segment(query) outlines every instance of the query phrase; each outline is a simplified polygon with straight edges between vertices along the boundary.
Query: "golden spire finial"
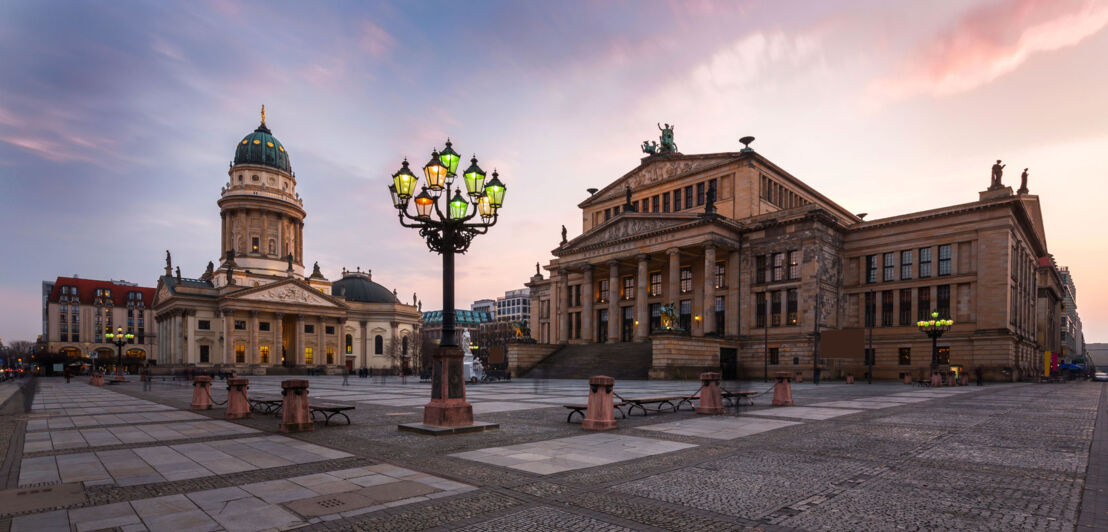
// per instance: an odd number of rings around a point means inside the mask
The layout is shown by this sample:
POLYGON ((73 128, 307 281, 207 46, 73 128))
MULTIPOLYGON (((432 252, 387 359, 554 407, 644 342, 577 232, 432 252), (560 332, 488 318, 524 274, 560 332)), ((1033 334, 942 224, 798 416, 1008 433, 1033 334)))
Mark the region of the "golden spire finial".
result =
POLYGON ((265 108, 264 103, 261 107, 261 121, 262 125, 265 125, 266 120, 265 113, 265 108))

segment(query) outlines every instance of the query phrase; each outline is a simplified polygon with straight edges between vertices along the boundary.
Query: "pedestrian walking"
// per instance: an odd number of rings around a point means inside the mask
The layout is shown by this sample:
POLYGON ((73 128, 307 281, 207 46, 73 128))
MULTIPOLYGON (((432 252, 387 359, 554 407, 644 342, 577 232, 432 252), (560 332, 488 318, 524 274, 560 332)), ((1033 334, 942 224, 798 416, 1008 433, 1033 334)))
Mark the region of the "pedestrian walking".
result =
POLYGON ((140 378, 143 382, 143 391, 150 391, 152 388, 152 380, 150 371, 148 367, 143 367, 140 374, 140 378))
POLYGON ((65 380, 67 384, 70 382, 71 376, 70 368, 66 367, 64 370, 64 374, 65 380))
POLYGON ((349 385, 348 381, 351 370, 347 369, 343 371, 343 377, 342 386, 347 386, 349 385))
POLYGON ((976 385, 979 386, 983 386, 983 370, 981 366, 977 366, 975 369, 976 385))

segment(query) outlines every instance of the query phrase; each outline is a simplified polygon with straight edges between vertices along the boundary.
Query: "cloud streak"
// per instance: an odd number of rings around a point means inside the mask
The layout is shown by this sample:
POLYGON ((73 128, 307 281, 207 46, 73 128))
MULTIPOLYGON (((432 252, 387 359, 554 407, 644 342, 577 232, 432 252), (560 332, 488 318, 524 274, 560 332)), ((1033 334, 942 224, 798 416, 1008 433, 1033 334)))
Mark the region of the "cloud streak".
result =
POLYGON ((921 95, 939 97, 962 93, 987 84, 1015 70, 1034 55, 1073 46, 1101 31, 1108 23, 1108 2, 1101 0, 1014 0, 990 5, 971 11, 956 24, 904 63, 896 74, 875 80, 869 87, 868 94, 877 105, 921 95))

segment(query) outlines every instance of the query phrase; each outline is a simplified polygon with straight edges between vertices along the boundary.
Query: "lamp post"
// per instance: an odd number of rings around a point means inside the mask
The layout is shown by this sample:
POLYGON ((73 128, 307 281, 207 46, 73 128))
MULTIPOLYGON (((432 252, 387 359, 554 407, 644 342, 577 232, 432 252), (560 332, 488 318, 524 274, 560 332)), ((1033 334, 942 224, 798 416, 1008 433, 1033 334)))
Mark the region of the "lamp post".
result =
POLYGON ((399 170, 393 174, 389 189, 401 226, 418 229, 431 251, 441 254, 443 262, 443 317, 441 342, 432 357, 432 390, 430 402, 425 406, 423 424, 435 427, 459 427, 473 424, 472 406, 466 401, 463 373, 463 351, 455 340, 454 255, 466 252, 473 238, 488 231, 496 222, 506 189, 495 170, 487 182, 485 172, 478 166, 476 157, 471 158, 470 166, 462 172, 466 193, 455 187, 453 197, 449 192, 456 177, 459 156, 448 139, 442 151, 434 150, 422 170, 427 182, 416 195, 417 176, 412 173, 406 158, 399 170), (416 212, 414 216, 407 211, 414 198, 416 212), (481 222, 470 222, 479 215, 481 222))
POLYGON ((869 302, 873 305, 868 304, 866 309, 868 334, 866 357, 867 371, 867 383, 872 385, 872 376, 875 354, 873 348, 873 329, 876 319, 876 296, 874 290, 869 290, 868 295, 869 302))
POLYGON ((937 340, 954 324, 954 320, 944 319, 939 319, 939 313, 932 311, 930 320, 921 320, 917 322, 917 326, 921 332, 923 332, 932 339, 932 349, 931 374, 934 375, 938 368, 938 353, 937 340))
POLYGON ((124 333, 123 327, 118 327, 115 333, 109 332, 105 333, 104 337, 111 343, 116 344, 118 355, 117 374, 120 380, 123 380, 122 369, 122 347, 135 336, 131 333, 124 333))

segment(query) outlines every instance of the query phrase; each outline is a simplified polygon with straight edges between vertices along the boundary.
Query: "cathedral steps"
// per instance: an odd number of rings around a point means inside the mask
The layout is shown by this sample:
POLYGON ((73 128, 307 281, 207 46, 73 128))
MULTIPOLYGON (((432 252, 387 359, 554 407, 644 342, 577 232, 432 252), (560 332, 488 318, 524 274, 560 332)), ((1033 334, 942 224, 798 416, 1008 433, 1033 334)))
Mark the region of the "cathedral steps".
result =
POLYGON ((652 363, 652 344, 648 341, 641 343, 584 344, 569 344, 552 353, 537 364, 522 377, 529 378, 568 379, 585 379, 597 375, 605 375, 617 379, 646 380, 652 363))

